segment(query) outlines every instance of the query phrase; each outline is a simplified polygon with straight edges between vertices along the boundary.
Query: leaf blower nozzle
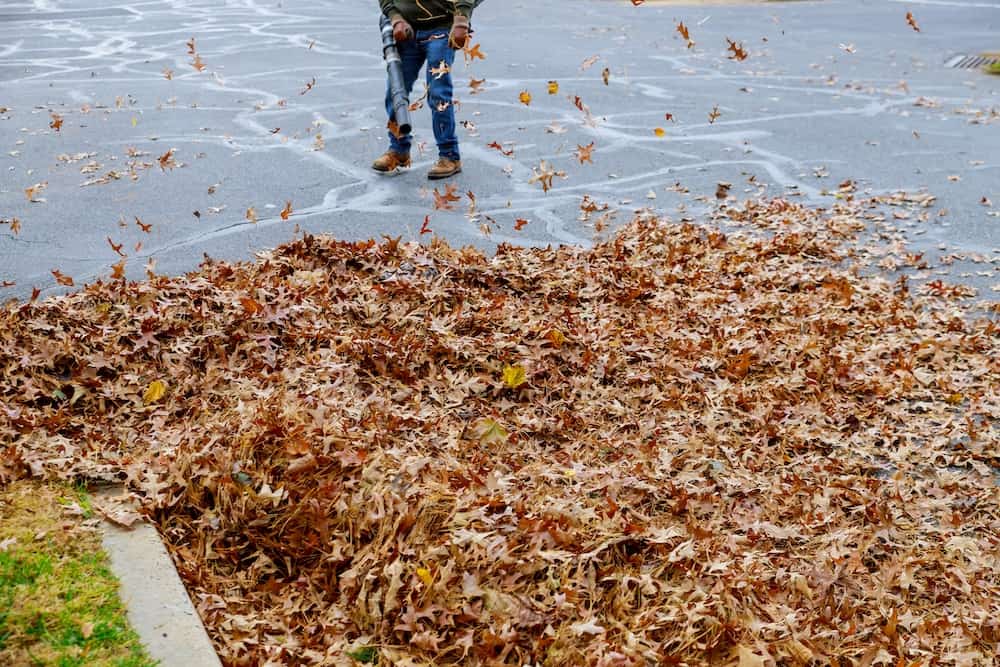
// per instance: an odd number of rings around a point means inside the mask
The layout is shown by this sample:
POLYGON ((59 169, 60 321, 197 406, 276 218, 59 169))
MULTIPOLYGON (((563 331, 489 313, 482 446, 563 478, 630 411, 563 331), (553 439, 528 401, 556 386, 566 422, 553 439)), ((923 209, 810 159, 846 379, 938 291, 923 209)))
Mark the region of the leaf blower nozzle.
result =
POLYGON ((384 59, 386 64, 390 94, 396 122, 400 136, 409 135, 412 129, 409 106, 410 105, 403 75, 402 62, 395 43, 391 21, 383 14, 380 21, 382 37, 384 59))

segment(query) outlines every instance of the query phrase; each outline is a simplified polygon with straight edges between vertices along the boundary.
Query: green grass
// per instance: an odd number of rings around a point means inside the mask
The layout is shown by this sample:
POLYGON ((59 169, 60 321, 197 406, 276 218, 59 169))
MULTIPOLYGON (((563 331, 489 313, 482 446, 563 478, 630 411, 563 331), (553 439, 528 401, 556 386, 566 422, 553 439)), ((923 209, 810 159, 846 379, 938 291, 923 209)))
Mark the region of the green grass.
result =
POLYGON ((1000 75, 1000 63, 996 63, 986 66, 985 71, 990 74, 995 74, 1000 75))
POLYGON ((91 513, 90 503, 82 490, 21 482, 0 493, 0 665, 71 667, 149 667, 156 664, 145 655, 138 638, 128 624, 117 592, 118 584, 110 570, 97 533, 81 524, 91 513), (67 515, 64 508, 72 503, 76 516, 67 515))

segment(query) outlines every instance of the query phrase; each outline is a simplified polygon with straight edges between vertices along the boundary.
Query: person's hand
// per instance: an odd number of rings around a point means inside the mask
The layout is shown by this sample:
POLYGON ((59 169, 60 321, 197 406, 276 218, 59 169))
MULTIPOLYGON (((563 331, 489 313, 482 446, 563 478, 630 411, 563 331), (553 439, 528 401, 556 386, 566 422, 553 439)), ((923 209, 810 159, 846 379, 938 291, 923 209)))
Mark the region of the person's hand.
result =
POLYGON ((470 23, 468 17, 459 14, 454 16, 453 25, 449 37, 449 45, 454 49, 464 49, 469 41, 469 31, 470 23))
POLYGON ((411 25, 404 19, 400 16, 393 18, 392 25, 394 41, 398 44, 408 41, 414 38, 414 31, 411 25))

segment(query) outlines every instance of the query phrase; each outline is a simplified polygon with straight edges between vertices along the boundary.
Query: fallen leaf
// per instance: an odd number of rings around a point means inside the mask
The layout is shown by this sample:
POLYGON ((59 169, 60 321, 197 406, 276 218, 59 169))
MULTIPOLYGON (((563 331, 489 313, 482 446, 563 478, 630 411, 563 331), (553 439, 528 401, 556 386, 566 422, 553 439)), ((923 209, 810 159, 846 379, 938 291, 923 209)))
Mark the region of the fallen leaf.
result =
POLYGON ((577 635, 594 635, 606 633, 606 629, 602 626, 592 621, 582 621, 580 622, 574 623, 570 626, 570 630, 577 635))
POLYGON ((540 183, 544 192, 548 192, 553 186, 553 180, 555 176, 565 176, 564 172, 554 170, 550 164, 542 160, 538 166, 533 168, 533 175, 529 182, 530 184, 540 183))
POLYGON ((443 193, 439 192, 437 188, 433 189, 434 203, 435 210, 454 210, 453 203, 461 200, 461 198, 457 193, 457 186, 451 184, 447 184, 443 193))
POLYGON ((149 405, 162 399, 166 391, 166 386, 164 382, 160 380, 153 380, 148 386, 143 395, 143 401, 145 405, 149 405))
POLYGON ((485 445, 502 444, 506 443, 509 437, 509 432, 497 422, 490 418, 484 418, 475 423, 471 430, 473 437, 481 443, 485 445))
POLYGON ((756 654, 748 648, 740 644, 738 648, 739 663, 739 667, 765 667, 765 662, 764 658, 756 654))
POLYGON ((6 224, 10 226, 11 231, 13 235, 18 235, 21 230, 21 223, 20 219, 16 217, 13 217, 9 219, 0 219, 0 224, 6 224))
POLYGON ((488 147, 498 151, 499 152, 508 157, 514 157, 514 148, 506 149, 498 142, 494 141, 487 145, 488 147))
POLYGON ((515 366, 507 365, 503 370, 502 375, 502 379, 504 383, 508 388, 515 389, 521 386, 527 381, 525 369, 521 366, 517 365, 515 366))
POLYGON ((175 148, 171 148, 157 158, 161 170, 165 170, 168 168, 172 169, 177 166, 174 156, 175 148))

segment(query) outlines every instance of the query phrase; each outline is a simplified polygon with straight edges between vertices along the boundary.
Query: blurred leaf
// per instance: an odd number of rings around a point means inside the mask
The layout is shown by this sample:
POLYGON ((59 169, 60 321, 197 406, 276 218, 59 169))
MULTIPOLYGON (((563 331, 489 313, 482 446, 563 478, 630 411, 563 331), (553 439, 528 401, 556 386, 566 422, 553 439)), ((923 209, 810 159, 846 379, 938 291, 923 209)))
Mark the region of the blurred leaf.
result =
POLYGON ((490 418, 485 418, 480 420, 473 426, 472 431, 474 437, 480 442, 485 445, 489 445, 497 443, 501 444, 506 443, 509 437, 508 431, 497 422, 490 418))
POLYGON ((154 403, 162 399, 166 391, 166 386, 164 382, 160 380, 156 380, 150 383, 143 395, 143 402, 147 405, 154 403))
POLYGON ((363 664, 373 664, 376 662, 378 655, 376 647, 366 646, 351 651, 347 651, 346 655, 354 660, 363 664))

